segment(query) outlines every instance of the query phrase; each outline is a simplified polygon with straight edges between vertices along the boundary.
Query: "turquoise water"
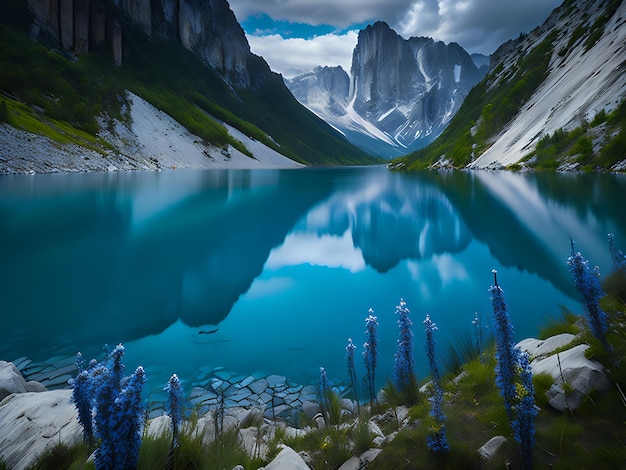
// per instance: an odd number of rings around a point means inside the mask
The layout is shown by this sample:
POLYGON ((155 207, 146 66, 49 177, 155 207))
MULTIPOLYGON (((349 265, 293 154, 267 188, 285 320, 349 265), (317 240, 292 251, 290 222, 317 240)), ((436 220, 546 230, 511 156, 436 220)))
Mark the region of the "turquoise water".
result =
MULTIPOLYGON (((438 351, 443 355, 447 344, 471 329, 475 311, 489 325, 491 271, 496 268, 518 339, 537 334, 540 327, 559 315, 559 305, 581 311, 566 268, 570 235, 587 259, 607 273, 611 267, 606 234, 613 231, 618 247, 626 248, 626 214, 622 206, 626 191, 626 177, 618 175, 523 174, 501 172, 460 172, 399 175, 378 167, 326 169, 239 171, 188 171, 18 176, 0 176, 0 298, 1 304, 0 359, 12 360, 23 355, 37 362, 82 351, 86 357, 99 357, 102 345, 125 344, 127 371, 141 364, 146 368, 150 387, 161 389, 171 374, 177 372, 188 388, 201 372, 220 367, 243 376, 283 375, 295 383, 316 383, 321 365, 336 384, 346 382, 345 346, 350 336, 362 352, 366 314, 371 307, 379 319, 380 351, 378 376, 382 382, 392 373, 397 331, 394 310, 403 297, 412 311, 418 379, 427 375, 422 323, 427 312, 437 324, 438 351)), ((362 374, 362 359, 357 356, 358 372, 362 374)))

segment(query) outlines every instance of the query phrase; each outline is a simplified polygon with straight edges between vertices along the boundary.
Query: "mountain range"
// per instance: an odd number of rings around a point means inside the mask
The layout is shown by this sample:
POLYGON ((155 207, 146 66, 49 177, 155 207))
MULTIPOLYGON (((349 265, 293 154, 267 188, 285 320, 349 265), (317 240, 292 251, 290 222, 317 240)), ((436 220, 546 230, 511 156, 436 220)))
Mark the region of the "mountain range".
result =
POLYGON ((491 57, 489 70, 485 78, 474 87, 446 129, 437 140, 427 147, 392 162, 398 168, 452 167, 459 168, 533 168, 540 169, 625 171, 626 117, 626 4, 620 0, 566 0, 543 23, 528 34, 502 44, 491 57))
POLYGON ((357 45, 354 50, 350 75, 340 67, 318 67, 313 71, 285 81, 296 98, 309 109, 341 132, 354 144, 373 154, 385 157, 404 155, 433 141, 445 128, 473 86, 482 79, 487 70, 486 57, 478 55, 475 60, 483 64, 479 69, 469 54, 456 43, 445 44, 430 38, 418 37, 403 39, 384 22, 378 22, 359 32, 357 45))
POLYGON ((536 29, 500 46, 490 58, 471 56, 459 46, 418 37, 403 39, 381 21, 360 31, 349 74, 339 67, 320 67, 307 74, 286 81, 271 70, 263 58, 252 54, 243 32, 226 0, 4 0, 0 5, 0 173, 148 169, 176 166, 207 168, 245 166, 268 166, 369 164, 384 161, 376 156, 395 157, 391 166, 398 169, 441 168, 529 168, 626 170, 623 150, 626 146, 626 7, 621 0, 567 0, 536 29), (190 158, 181 148, 194 148, 190 158), (156 137, 155 129, 166 129, 156 137))

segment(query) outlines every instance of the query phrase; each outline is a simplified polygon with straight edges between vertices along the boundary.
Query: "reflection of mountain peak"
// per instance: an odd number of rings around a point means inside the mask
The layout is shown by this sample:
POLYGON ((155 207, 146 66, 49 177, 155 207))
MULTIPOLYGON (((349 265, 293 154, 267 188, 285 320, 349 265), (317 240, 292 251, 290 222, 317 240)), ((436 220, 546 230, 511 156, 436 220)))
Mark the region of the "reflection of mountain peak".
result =
POLYGON ((439 189, 429 185, 411 186, 410 191, 406 185, 394 184, 392 178, 378 178, 359 192, 341 193, 334 195, 330 200, 315 208, 307 218, 304 229, 327 234, 340 235, 350 228, 354 246, 361 250, 365 262, 381 273, 391 269, 404 259, 421 259, 428 258, 435 254, 460 252, 471 242, 471 235, 446 197, 439 189))

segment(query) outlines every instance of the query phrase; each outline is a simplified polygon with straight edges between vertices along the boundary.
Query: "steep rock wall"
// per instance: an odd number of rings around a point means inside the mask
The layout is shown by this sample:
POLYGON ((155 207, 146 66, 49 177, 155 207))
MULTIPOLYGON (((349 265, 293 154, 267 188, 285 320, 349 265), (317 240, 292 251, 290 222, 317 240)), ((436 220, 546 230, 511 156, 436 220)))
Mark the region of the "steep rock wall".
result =
POLYGON ((112 51, 116 65, 121 65, 124 54, 124 16, 139 25, 147 35, 179 43, 196 54, 208 65, 217 71, 233 86, 250 87, 251 80, 248 65, 251 52, 243 31, 237 21, 226 0, 26 0, 34 15, 33 34, 41 39, 57 44, 66 50, 77 55, 83 54, 104 43, 112 51))

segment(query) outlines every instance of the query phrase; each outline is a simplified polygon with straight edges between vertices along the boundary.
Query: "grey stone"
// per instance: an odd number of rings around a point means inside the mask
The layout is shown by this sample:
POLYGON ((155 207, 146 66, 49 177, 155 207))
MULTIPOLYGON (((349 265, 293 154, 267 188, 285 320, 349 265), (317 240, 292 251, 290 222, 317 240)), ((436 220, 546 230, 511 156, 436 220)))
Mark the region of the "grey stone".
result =
POLYGON ((77 411, 70 401, 72 390, 56 390, 37 393, 29 392, 10 395, 0 402, 0 455, 9 469, 20 470, 33 465, 37 457, 46 451, 46 449, 58 443, 64 443, 70 446, 82 439, 82 428, 78 422, 77 411))
POLYGON ((354 456, 344 463, 338 470, 363 470, 379 455, 382 450, 380 449, 369 449, 360 456, 358 457, 354 456))
POLYGON ((47 391, 47 389, 44 385, 39 382, 32 380, 27 382, 26 383, 26 388, 28 392, 38 392, 36 393, 47 391))
POLYGON ((312 401, 304 401, 301 407, 302 411, 309 419, 313 419, 315 416, 321 412, 321 409, 319 403, 312 401))
POLYGON ((403 405, 396 407, 395 411, 397 420, 399 424, 400 427, 405 427, 409 422, 410 421, 409 416, 409 408, 406 406, 403 405))
POLYGON ((19 394, 31 391, 35 391, 36 386, 32 384, 28 386, 28 384, 22 375, 12 362, 0 361, 0 400, 14 393, 18 393, 19 394))
POLYGON ((529 338, 520 341, 516 346, 525 351, 534 359, 540 359, 546 356, 553 354, 555 350, 566 346, 572 342, 575 337, 575 335, 567 333, 556 335, 544 340, 529 338))
POLYGON ((285 386, 286 384, 286 379, 284 376, 272 375, 271 375, 266 378, 269 387, 274 388, 281 386, 285 386))
POLYGON ((486 462, 490 462, 494 458, 498 451, 501 447, 507 440, 504 436, 495 436, 482 446, 477 451, 481 458, 486 462))
POLYGON ((282 449, 279 453, 265 468, 265 470, 310 470, 308 466, 301 456, 288 446, 282 445, 282 449))
POLYGON ((380 428, 373 419, 372 419, 367 422, 369 432, 376 437, 380 437, 384 440, 385 437, 384 434, 380 428))
POLYGON ((146 429, 146 434, 151 437, 156 438, 165 435, 169 432, 171 432, 171 418, 165 414, 152 419, 147 422, 146 429))
POLYGON ((248 388, 258 395, 262 394, 268 387, 268 382, 264 379, 259 379, 249 384, 248 388))
POLYGON ((594 390, 603 391, 610 387, 609 381, 604 373, 604 367, 599 362, 590 360, 585 357, 585 352, 590 346, 583 344, 538 361, 533 361, 531 365, 533 374, 546 373, 550 374, 555 382, 555 386, 551 387, 549 394, 549 405, 562 412, 568 409, 572 410, 577 408, 581 403, 584 397, 594 390), (571 391, 565 397, 563 381, 567 383, 571 391))
POLYGON ((251 428, 240 429, 239 432, 241 443, 246 452, 250 456, 258 457, 265 459, 269 451, 268 444, 263 439, 266 429, 262 428, 250 427, 251 428))

